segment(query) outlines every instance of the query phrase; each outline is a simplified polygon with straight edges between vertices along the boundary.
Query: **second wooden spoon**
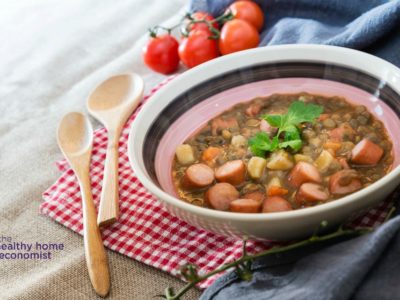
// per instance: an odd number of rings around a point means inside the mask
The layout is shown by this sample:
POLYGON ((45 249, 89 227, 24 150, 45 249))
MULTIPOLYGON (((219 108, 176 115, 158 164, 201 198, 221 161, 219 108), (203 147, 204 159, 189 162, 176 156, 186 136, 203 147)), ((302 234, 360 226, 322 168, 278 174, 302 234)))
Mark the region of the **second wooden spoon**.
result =
POLYGON ((96 87, 89 97, 87 103, 88 112, 106 127, 108 134, 108 142, 105 165, 101 197, 97 221, 100 226, 107 225, 115 222, 118 218, 119 212, 119 208, 118 204, 119 200, 118 169, 118 153, 119 139, 123 126, 141 101, 144 85, 142 78, 136 74, 133 73, 129 74, 118 75, 110 78, 96 87))
POLYGON ((110 279, 108 261, 106 253, 104 248, 100 231, 96 221, 96 209, 92 197, 89 173, 92 147, 93 135, 92 127, 89 121, 83 114, 77 112, 73 112, 64 116, 58 128, 57 135, 57 140, 60 148, 66 158, 70 164, 78 180, 82 197, 83 224, 84 232, 84 240, 85 256, 90 279, 97 294, 104 297, 108 294, 110 287, 110 279))

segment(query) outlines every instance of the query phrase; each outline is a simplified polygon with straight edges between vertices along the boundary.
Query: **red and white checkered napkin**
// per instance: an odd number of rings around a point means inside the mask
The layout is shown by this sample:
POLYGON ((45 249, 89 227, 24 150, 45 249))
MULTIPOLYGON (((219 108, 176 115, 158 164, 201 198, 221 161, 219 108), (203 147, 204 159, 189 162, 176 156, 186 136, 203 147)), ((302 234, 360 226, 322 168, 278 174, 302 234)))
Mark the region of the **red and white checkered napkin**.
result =
MULTIPOLYGON (((192 263, 200 266, 200 272, 207 272, 240 256, 242 241, 221 236, 196 228, 169 214, 157 200, 146 190, 135 176, 129 164, 127 153, 127 144, 130 125, 137 115, 137 110, 125 126, 120 140, 119 153, 120 217, 119 222, 107 228, 103 232, 104 245, 110 249, 149 265, 178 276, 180 267, 183 263, 192 263)), ((57 163, 58 168, 64 173, 43 195, 44 202, 40 205, 40 212, 78 233, 83 235, 81 201, 79 187, 73 172, 67 162, 64 160, 57 163)), ((107 140, 106 130, 102 128, 95 131, 91 167, 92 190, 94 202, 98 205, 100 197, 107 140)), ((382 223, 391 205, 389 200, 381 204, 353 222, 353 226, 372 226, 382 223)), ((259 252, 269 248, 274 244, 250 241, 247 246, 250 253, 259 252)), ((151 101, 151 95, 168 82, 167 80, 153 89, 145 99, 151 101)), ((202 283, 199 287, 206 288, 217 278, 213 277, 202 283)))

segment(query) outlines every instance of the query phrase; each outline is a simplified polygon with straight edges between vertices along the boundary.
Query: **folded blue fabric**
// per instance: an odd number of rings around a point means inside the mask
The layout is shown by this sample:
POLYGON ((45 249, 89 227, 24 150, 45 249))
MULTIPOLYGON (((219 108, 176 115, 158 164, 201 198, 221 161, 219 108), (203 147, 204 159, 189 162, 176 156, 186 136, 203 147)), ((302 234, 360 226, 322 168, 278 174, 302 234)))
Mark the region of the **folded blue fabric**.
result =
MULTIPOLYGON (((259 0, 258 3, 265 13, 265 21, 261 36, 260 46, 269 45, 301 43, 307 43, 333 45, 358 49, 378 56, 400 66, 400 1, 366 0, 264 0, 259 0)), ((192 0, 191 5, 191 11, 206 11, 214 15, 220 15, 234 0, 192 0)))
MULTIPOLYGON (((336 241, 332 244, 309 247, 265 259, 258 260, 253 264, 254 278, 248 282, 239 280, 234 272, 229 273, 219 279, 203 293, 201 300, 218 299, 224 300, 259 299, 283 300, 296 299, 318 300, 323 299, 357 299, 361 300, 400 299, 400 215, 399 214, 371 234, 345 241, 336 241)), ((262 31, 260 46, 281 44, 308 43, 334 45, 358 49, 378 56, 400 67, 400 1, 361 0, 260 0, 257 1, 265 13, 265 23, 262 31)), ((192 0, 191 11, 205 11, 219 16, 233 0, 192 0)))
POLYGON ((212 299, 225 300, 256 300, 260 299, 277 300, 330 300, 348 299, 365 300, 389 300, 400 299, 400 216, 397 216, 380 227, 373 233, 329 246, 310 247, 255 261, 253 268, 253 277, 251 281, 245 281, 239 280, 234 272, 229 273, 220 278, 202 294, 200 300, 212 299))

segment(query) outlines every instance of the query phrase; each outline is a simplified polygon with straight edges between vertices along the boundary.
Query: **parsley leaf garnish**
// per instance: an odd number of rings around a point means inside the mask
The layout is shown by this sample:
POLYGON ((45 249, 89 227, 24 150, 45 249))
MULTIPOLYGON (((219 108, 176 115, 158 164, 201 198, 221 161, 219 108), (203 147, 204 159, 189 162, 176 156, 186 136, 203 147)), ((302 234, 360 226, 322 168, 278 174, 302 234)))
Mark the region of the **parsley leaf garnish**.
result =
POLYGON ((271 139, 265 132, 258 132, 249 142, 250 148, 254 155, 259 156, 265 156, 265 152, 272 152, 276 150, 289 147, 296 151, 300 150, 302 146, 302 143, 300 131, 297 126, 305 122, 313 122, 319 117, 323 110, 321 106, 310 104, 306 104, 300 101, 291 102, 287 113, 282 115, 266 115, 262 117, 272 126, 279 128, 276 136, 271 139), (283 141, 280 140, 281 134, 284 134, 283 141))
POLYGON ((271 152, 275 150, 279 147, 279 140, 277 136, 276 136, 271 140, 267 133, 263 132, 260 132, 255 136, 249 140, 249 145, 252 152, 257 156, 265 156, 266 151, 267 152, 271 152))
POLYGON ((297 125, 304 122, 314 122, 315 119, 319 117, 323 110, 323 107, 318 105, 312 104, 305 104, 304 102, 300 101, 294 101, 290 106, 287 114, 285 115, 286 119, 286 124, 291 125, 297 125))
POLYGON ((280 148, 285 148, 290 147, 296 151, 300 150, 302 146, 302 142, 300 132, 298 128, 294 126, 290 127, 288 127, 285 132, 284 141, 278 144, 280 148))

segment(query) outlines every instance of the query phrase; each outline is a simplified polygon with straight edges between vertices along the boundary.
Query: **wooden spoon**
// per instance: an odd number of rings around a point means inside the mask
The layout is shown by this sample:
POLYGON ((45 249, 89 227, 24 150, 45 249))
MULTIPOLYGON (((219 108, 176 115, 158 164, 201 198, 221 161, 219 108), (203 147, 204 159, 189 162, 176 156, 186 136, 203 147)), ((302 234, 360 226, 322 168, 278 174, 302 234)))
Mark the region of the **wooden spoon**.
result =
POLYGON ((112 224, 118 219, 119 212, 118 161, 118 153, 119 139, 123 126, 141 101, 144 85, 142 78, 138 75, 133 73, 131 74, 125 74, 112 77, 100 84, 90 95, 87 102, 88 112, 106 127, 108 134, 108 143, 102 189, 97 223, 101 226, 112 224))
POLYGON ((100 231, 96 221, 96 209, 92 197, 89 173, 93 136, 93 130, 89 120, 82 114, 75 111, 64 116, 58 128, 57 139, 60 149, 73 169, 78 180, 82 196, 83 223, 84 231, 84 239, 85 255, 90 279, 95 290, 98 295, 104 297, 108 294, 110 287, 110 280, 108 262, 107 256, 104 248, 100 231))

